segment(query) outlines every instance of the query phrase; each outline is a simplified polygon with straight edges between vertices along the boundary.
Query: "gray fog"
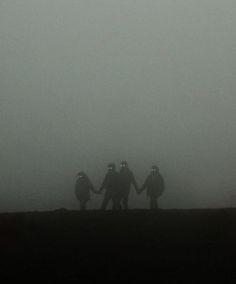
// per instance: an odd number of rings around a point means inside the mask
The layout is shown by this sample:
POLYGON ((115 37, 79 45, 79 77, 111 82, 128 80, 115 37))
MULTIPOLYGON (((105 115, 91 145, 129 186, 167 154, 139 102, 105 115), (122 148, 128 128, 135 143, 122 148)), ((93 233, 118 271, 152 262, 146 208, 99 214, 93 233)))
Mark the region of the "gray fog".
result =
MULTIPOLYGON (((236 151, 236 0, 206 0, 68 0, 0 0, 0 165, 0 211, 52 210, 61 207, 75 209, 79 208, 74 193, 75 176, 80 169, 87 173, 96 188, 101 185, 108 162, 115 162, 118 168, 121 160, 127 159, 140 187, 149 172, 151 165, 157 164, 166 182, 166 189, 160 201, 160 208, 204 208, 236 206, 236 151)), ((130 199, 130 208, 148 208, 148 201, 145 194, 137 195, 133 189, 130 199)), ((90 209, 100 207, 102 196, 93 195, 89 205, 90 209)))

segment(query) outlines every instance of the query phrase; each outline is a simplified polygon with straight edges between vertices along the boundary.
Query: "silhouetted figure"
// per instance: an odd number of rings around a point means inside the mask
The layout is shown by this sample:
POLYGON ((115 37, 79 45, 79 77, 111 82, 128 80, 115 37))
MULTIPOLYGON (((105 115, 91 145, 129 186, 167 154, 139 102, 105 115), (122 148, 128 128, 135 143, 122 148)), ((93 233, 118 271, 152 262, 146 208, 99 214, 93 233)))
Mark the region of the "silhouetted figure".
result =
POLYGON ((121 166, 119 174, 120 184, 121 189, 122 193, 121 201, 122 205, 123 203, 124 209, 128 209, 128 205, 130 190, 132 184, 138 194, 138 187, 132 171, 129 169, 127 161, 122 161, 120 166, 121 166))
POLYGON ((151 171, 151 172, 145 181, 139 192, 140 194, 146 187, 147 191, 147 195, 150 199, 150 209, 158 209, 158 199, 162 194, 165 188, 164 181, 162 175, 161 175, 157 166, 152 166, 151 171))
POLYGON ((75 194, 77 198, 80 203, 80 210, 86 210, 87 204, 87 203, 90 199, 90 191, 92 191, 95 193, 97 193, 94 188, 87 175, 83 172, 79 172, 77 175, 77 177, 75 187, 75 194))
POLYGON ((113 205, 112 204, 112 209, 115 210, 119 209, 120 199, 120 192, 118 175, 115 164, 111 163, 112 164, 109 164, 107 168, 107 172, 104 179, 102 184, 98 192, 99 193, 101 193, 103 189, 105 189, 104 198, 101 207, 102 210, 105 210, 107 207, 110 201, 112 201, 113 205))

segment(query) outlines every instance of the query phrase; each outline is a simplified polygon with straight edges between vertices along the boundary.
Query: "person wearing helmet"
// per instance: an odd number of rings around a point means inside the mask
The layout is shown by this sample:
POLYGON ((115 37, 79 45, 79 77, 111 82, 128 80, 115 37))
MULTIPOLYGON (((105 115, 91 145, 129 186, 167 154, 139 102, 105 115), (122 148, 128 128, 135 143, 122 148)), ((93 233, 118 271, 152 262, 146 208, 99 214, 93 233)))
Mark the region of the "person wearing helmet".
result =
POLYGON ((151 167, 151 172, 146 179, 144 183, 139 192, 140 193, 145 189, 147 189, 146 195, 150 198, 150 204, 149 202, 150 209, 158 209, 158 199, 162 194, 165 188, 164 181, 163 177, 162 176, 159 171, 158 167, 154 165, 154 166, 151 167))
POLYGON ((86 210, 87 206, 87 203, 90 199, 90 191, 97 193, 94 188, 87 175, 83 172, 79 172, 76 177, 75 192, 77 199, 80 203, 80 210, 86 210))
POLYGON ((114 210, 119 209, 119 185, 118 174, 116 170, 116 167, 114 163, 110 163, 107 167, 107 172, 100 188, 98 192, 99 193, 101 193, 105 188, 105 191, 103 201, 101 206, 101 210, 106 210, 107 207, 110 201, 112 201, 112 209, 114 210))
POLYGON ((132 184, 138 194, 138 188, 133 172, 129 169, 127 161, 122 160, 120 166, 120 170, 119 175, 120 185, 122 193, 121 202, 124 208, 124 209, 128 209, 128 205, 130 190, 132 184))

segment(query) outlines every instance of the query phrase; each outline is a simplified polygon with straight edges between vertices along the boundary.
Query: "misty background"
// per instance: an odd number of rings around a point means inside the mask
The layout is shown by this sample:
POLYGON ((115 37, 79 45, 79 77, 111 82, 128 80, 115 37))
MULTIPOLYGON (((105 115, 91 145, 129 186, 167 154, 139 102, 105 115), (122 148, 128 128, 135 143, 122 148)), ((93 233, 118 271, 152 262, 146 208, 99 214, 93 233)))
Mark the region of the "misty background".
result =
MULTIPOLYGON (((20 0, 1 0, 0 7, 0 211, 50 210, 63 207, 70 209, 79 209, 74 193, 75 174, 82 170, 88 174, 96 188, 101 185, 108 162, 115 162, 118 168, 121 160, 127 159, 140 187, 153 164, 158 164, 166 182, 166 190, 160 201, 160 208, 185 208, 224 207, 236 205, 236 177, 235 173, 236 159, 235 151, 236 139, 236 2, 232 0, 154 0, 77 0, 20 0)), ((148 208, 148 201, 145 194, 138 195, 132 190, 130 201, 130 208, 148 208)), ((103 196, 93 195, 88 208, 99 208, 103 196)))

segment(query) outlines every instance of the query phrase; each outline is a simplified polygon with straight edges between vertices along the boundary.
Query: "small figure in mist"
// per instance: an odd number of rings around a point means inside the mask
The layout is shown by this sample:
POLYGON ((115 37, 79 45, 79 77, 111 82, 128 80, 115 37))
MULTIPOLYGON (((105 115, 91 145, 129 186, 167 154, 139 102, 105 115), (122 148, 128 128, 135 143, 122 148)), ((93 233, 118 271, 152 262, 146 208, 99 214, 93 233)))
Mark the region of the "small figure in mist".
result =
POLYGON ((115 210, 119 209, 120 208, 119 189, 119 183, 118 174, 116 170, 116 167, 114 163, 110 163, 107 167, 107 172, 100 188, 97 193, 101 193, 105 188, 105 191, 103 201, 101 206, 101 210, 106 210, 107 207, 110 201, 112 201, 112 209, 115 210))
POLYGON ((124 209, 128 209, 129 197, 131 186, 132 184, 138 194, 138 188, 133 172, 129 169, 127 161, 121 161, 120 168, 119 176, 121 191, 121 202, 124 208, 124 209))
POLYGON ((75 194, 77 198, 80 203, 80 210, 86 210, 87 208, 87 203, 90 199, 91 198, 90 193, 91 191, 95 193, 97 193, 94 188, 87 175, 83 172, 79 172, 76 177, 75 192, 75 194))
POLYGON ((162 176, 159 171, 158 167, 154 165, 154 166, 151 167, 151 172, 146 179, 144 183, 139 192, 140 193, 145 189, 147 189, 146 193, 147 195, 150 199, 150 209, 158 209, 158 199, 162 194, 165 188, 164 181, 164 180, 162 176))

